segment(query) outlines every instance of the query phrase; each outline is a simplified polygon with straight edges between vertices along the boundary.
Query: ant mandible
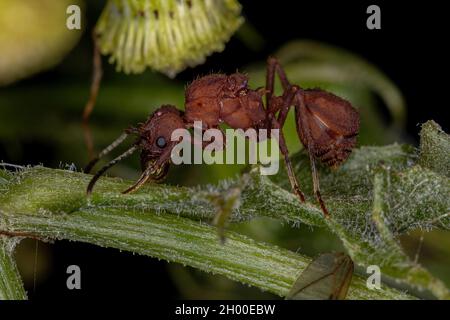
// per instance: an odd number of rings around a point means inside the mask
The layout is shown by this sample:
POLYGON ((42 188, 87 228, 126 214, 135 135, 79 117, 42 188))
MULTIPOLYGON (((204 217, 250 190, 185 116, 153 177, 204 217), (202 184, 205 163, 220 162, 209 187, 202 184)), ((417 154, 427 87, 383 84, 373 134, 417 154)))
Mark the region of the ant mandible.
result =
POLYGON ((359 129, 359 114, 349 102, 333 94, 320 89, 304 89, 289 82, 285 73, 277 59, 270 57, 267 63, 266 88, 254 90, 248 88, 248 76, 238 73, 229 75, 219 74, 208 75, 193 81, 186 89, 185 98, 185 113, 167 104, 156 110, 145 123, 136 128, 127 129, 121 136, 89 163, 85 170, 87 174, 100 158, 107 154, 124 141, 129 134, 135 134, 138 138, 132 147, 99 170, 91 180, 87 188, 87 195, 91 193, 96 182, 110 167, 140 149, 141 164, 143 173, 136 183, 122 193, 129 193, 138 189, 149 180, 159 181, 166 175, 170 163, 171 151, 178 142, 171 140, 171 135, 174 130, 181 128, 192 128, 194 121, 202 121, 204 129, 217 128, 223 122, 235 129, 279 129, 279 147, 284 158, 288 176, 292 189, 302 202, 306 200, 294 173, 282 130, 289 110, 294 105, 297 132, 300 140, 309 154, 314 193, 326 218, 329 214, 320 193, 318 173, 315 162, 317 158, 330 167, 336 167, 346 160, 355 145, 359 129), (280 80, 284 93, 280 96, 274 96, 274 84, 276 73, 280 80), (266 109, 262 99, 266 95, 266 109))

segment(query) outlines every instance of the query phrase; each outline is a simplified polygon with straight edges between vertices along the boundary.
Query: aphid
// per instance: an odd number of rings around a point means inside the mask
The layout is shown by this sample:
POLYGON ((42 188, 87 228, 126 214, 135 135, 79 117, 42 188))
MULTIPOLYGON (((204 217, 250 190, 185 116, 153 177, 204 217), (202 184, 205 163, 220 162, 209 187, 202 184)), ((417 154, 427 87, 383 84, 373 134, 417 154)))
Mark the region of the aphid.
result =
POLYGON ((354 263, 348 255, 341 253, 325 253, 313 260, 300 275, 287 295, 286 299, 293 300, 341 300, 345 299, 350 285, 354 269, 354 263))
MULTIPOLYGON (((84 171, 88 173, 98 160, 112 150, 124 140, 128 134, 136 134, 138 138, 131 148, 101 169, 92 179, 86 192, 90 194, 96 181, 108 168, 137 150, 141 150, 141 162, 143 173, 137 182, 123 193, 135 191, 149 180, 161 180, 167 172, 170 161, 171 151, 177 142, 171 141, 171 133, 177 128, 192 128, 194 121, 202 121, 204 129, 219 128, 220 123, 225 123, 234 129, 282 129, 290 108, 295 106, 295 115, 298 135, 309 155, 310 159, 314 191, 325 216, 329 214, 320 193, 318 173, 314 162, 318 159, 329 166, 336 167, 347 159, 356 143, 359 126, 359 115, 349 102, 331 93, 318 89, 306 90, 289 82, 284 71, 277 60, 271 57, 268 61, 267 67, 266 88, 254 90, 248 87, 248 76, 238 73, 230 75, 216 74, 205 76, 194 81, 187 87, 185 94, 185 112, 180 111, 173 106, 162 106, 153 113, 146 122, 139 127, 129 129, 95 158, 84 171), (277 73, 284 91, 281 96, 274 96, 274 82, 277 73), (263 103, 264 94, 266 98, 266 107, 263 103)), ((306 200, 299 186, 291 164, 283 133, 280 131, 279 146, 284 158, 288 175, 292 189, 302 202, 306 200)))

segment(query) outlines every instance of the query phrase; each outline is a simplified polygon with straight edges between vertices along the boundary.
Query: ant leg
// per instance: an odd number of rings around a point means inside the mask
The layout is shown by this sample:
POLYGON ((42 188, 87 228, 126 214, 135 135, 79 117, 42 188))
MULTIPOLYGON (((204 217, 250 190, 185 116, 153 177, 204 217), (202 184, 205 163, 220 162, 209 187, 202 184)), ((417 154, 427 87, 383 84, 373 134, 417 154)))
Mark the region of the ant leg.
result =
POLYGON ((323 213, 326 218, 329 218, 330 215, 321 196, 319 182, 318 172, 316 168, 315 161, 314 157, 311 152, 308 151, 311 165, 312 178, 313 182, 313 187, 315 195, 321 207, 323 213))
MULTIPOLYGON (((279 130, 279 146, 280 150, 283 155, 289 180, 292 188, 295 194, 299 197, 302 202, 305 202, 305 198, 303 193, 300 188, 291 163, 289 156, 289 152, 287 148, 284 136, 282 129, 288 112, 294 100, 299 89, 297 86, 292 86, 283 94, 282 101, 282 105, 280 108, 276 108, 277 110, 281 110, 277 120, 274 116, 274 112, 269 114, 271 123, 270 127, 279 130)), ((268 106, 267 110, 273 109, 271 102, 268 106)))
POLYGON ((296 95, 297 105, 296 103, 297 115, 300 119, 302 126, 306 129, 304 130, 307 142, 307 146, 305 146, 307 150, 310 160, 312 176, 314 193, 320 205, 325 217, 329 218, 330 215, 321 196, 318 172, 316 167, 315 160, 314 156, 311 150, 314 146, 314 144, 310 134, 310 128, 308 122, 303 117, 299 116, 305 113, 306 109, 303 98, 304 98, 301 93, 296 95))
POLYGON ((272 128, 277 129, 279 129, 279 146, 280 150, 283 155, 289 180, 292 188, 295 194, 300 198, 301 202, 305 202, 305 198, 303 193, 300 188, 291 163, 289 156, 289 152, 286 145, 284 135, 278 122, 276 119, 272 119, 272 128))
POLYGON ((275 72, 277 73, 280 79, 282 86, 284 90, 288 90, 291 85, 287 78, 287 77, 283 69, 277 59, 273 57, 269 57, 267 61, 266 85, 267 92, 266 93, 266 104, 269 105, 273 95, 274 91, 275 72))
POLYGON ((282 97, 283 101, 283 105, 281 106, 280 111, 278 115, 278 119, 277 120, 281 128, 282 126, 283 128, 288 113, 298 92, 301 90, 298 86, 294 85, 284 92, 282 97))
POLYGON ((94 186, 96 182, 106 171, 117 163, 134 153, 137 149, 138 151, 138 145, 134 145, 122 154, 111 161, 97 172, 93 177, 89 183, 88 187, 87 188, 87 195, 89 196, 92 192, 94 186))
POLYGON ((269 57, 267 62, 266 95, 266 105, 267 103, 266 113, 268 118, 273 116, 276 112, 280 111, 278 118, 278 122, 282 128, 283 127, 288 113, 291 106, 292 106, 292 102, 297 92, 301 91, 300 87, 296 85, 291 85, 283 69, 277 59, 273 57, 269 57), (274 87, 274 83, 275 73, 277 73, 283 87, 284 91, 282 97, 273 97, 274 87))
POLYGON ((121 134, 117 139, 104 149, 95 157, 91 160, 85 168, 83 173, 90 173, 90 172, 95 165, 99 160, 110 152, 118 146, 128 137, 129 133, 125 132, 126 133, 121 134))
MULTIPOLYGON (((277 125, 282 128, 286 119, 288 113, 295 96, 298 101, 296 108, 304 109, 304 103, 301 88, 297 86, 291 86, 283 69, 276 58, 269 57, 267 64, 266 87, 267 91, 266 95, 267 111, 269 113, 271 109, 271 102, 273 94, 275 73, 277 73, 279 77, 285 93, 283 93, 283 105, 278 116, 277 125)), ((302 125, 306 128, 308 144, 308 148, 307 148, 310 159, 314 190, 315 195, 319 202, 325 217, 329 217, 329 213, 322 199, 320 191, 318 173, 315 164, 315 160, 311 151, 308 149, 312 147, 312 140, 309 134, 309 127, 301 116, 302 125)), ((288 156, 288 152, 284 140, 284 136, 280 128, 280 148, 285 158, 288 175, 294 190, 298 195, 297 190, 301 193, 300 197, 304 202, 304 197, 299 188, 288 156)), ((302 114, 302 112, 298 112, 298 114, 302 114)))
POLYGON ((83 113, 83 128, 85 139, 85 141, 88 151, 89 158, 92 158, 93 152, 93 142, 92 133, 89 126, 89 118, 92 112, 96 102, 98 94, 103 73, 102 66, 101 55, 96 33, 95 34, 95 30, 92 35, 94 47, 93 54, 93 69, 92 80, 90 90, 90 95, 88 100, 84 108, 83 113))

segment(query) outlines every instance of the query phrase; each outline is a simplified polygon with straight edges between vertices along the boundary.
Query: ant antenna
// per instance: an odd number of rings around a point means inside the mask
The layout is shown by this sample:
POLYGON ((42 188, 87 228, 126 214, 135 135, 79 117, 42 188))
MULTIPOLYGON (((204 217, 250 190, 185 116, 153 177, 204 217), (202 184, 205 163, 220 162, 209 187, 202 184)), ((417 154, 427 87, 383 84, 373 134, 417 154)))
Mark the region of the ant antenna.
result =
POLYGON ((90 172, 95 165, 99 160, 110 152, 118 146, 127 138, 128 134, 129 133, 123 133, 113 142, 99 153, 96 157, 92 159, 84 169, 84 173, 90 173, 90 172))
POLYGON ((138 147, 137 145, 133 145, 133 146, 119 156, 114 159, 107 164, 98 171, 91 180, 87 188, 87 195, 89 196, 92 192, 94 186, 96 182, 109 168, 113 166, 117 163, 134 153, 137 149, 138 151, 138 147))

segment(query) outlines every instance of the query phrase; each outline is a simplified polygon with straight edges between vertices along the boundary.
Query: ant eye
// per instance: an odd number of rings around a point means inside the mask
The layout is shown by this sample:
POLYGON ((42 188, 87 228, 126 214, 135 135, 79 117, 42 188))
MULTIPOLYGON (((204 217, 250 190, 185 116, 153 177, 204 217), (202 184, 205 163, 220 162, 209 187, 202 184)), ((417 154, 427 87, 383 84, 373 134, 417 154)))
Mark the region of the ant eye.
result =
POLYGON ((161 137, 158 137, 156 141, 156 145, 160 148, 164 148, 167 144, 166 140, 163 136, 159 136, 161 137))

